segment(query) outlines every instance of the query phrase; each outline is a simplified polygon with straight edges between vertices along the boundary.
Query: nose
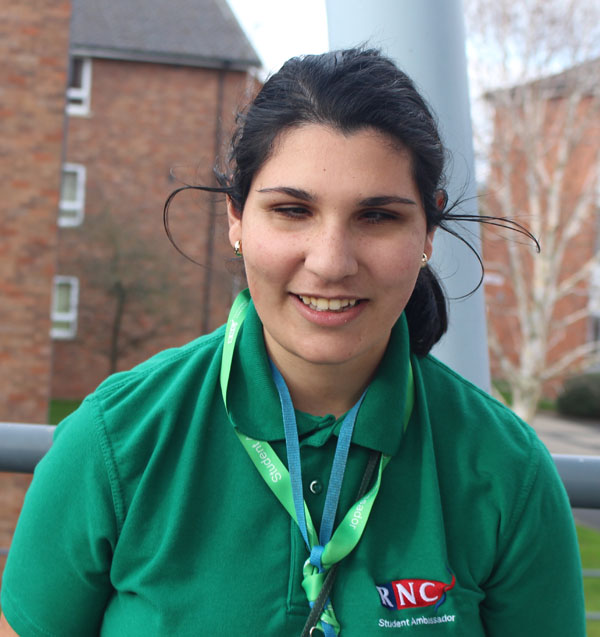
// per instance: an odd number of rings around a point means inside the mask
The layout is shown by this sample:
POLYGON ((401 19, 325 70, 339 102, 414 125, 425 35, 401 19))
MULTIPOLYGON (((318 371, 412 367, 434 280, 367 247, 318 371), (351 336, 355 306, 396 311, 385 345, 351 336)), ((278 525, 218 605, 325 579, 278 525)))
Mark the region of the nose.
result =
POLYGON ((331 282, 337 282, 354 275, 358 272, 358 262, 355 242, 350 231, 335 224, 330 227, 319 227, 311 236, 306 247, 304 264, 305 268, 324 281, 331 282))

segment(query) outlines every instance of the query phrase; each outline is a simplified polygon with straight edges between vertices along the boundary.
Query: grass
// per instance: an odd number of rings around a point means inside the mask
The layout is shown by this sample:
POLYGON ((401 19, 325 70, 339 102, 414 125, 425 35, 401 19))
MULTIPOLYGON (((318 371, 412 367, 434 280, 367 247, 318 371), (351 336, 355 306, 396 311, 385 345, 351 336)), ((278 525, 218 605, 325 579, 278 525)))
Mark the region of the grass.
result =
POLYGON ((53 425, 57 424, 76 409, 81 404, 82 400, 73 400, 51 399, 48 414, 48 424, 53 425))
MULTIPOLYGON (((579 525, 577 527, 577 531, 582 561, 584 568, 592 569, 600 569, 600 532, 597 531, 585 526, 579 525)), ((598 609, 600 611, 600 603, 598 609)))
MULTIPOLYGON (((594 530, 587 527, 577 525, 577 532, 579 543, 583 567, 585 569, 600 569, 600 532, 594 530)), ((586 603, 586 610, 600 612, 600 578, 592 578, 586 577, 584 580, 584 591, 586 603)), ((587 621, 587 633, 588 637, 600 637, 600 621, 587 621)))

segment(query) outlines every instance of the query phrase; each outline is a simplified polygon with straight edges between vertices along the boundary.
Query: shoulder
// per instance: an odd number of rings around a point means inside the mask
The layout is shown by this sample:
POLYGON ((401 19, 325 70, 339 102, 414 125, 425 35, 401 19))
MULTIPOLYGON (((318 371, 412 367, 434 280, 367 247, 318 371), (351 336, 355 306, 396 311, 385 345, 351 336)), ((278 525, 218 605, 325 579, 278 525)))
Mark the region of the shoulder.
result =
POLYGON ((143 423, 176 419, 178 410, 185 409, 186 403, 201 401, 213 395, 218 382, 224 330, 223 326, 214 332, 203 336, 181 347, 164 350, 130 370, 117 373, 107 378, 84 402, 111 435, 116 435, 120 429, 135 433, 143 429, 143 423))
POLYGON ((91 395, 92 399, 108 407, 113 406, 117 403, 136 403, 147 399, 160 400, 169 392, 176 387, 180 389, 188 382, 194 382, 197 388, 198 381, 204 378, 216 366, 220 365, 221 345, 223 341, 224 328, 223 326, 213 333, 203 336, 181 347, 164 350, 130 370, 117 373, 105 379, 91 395))
POLYGON ((428 356, 419 360, 421 402, 428 415, 438 465, 444 479, 470 497, 475 497, 477 492, 485 491, 494 499, 495 504, 517 516, 533 493, 553 495, 564 500, 564 490, 551 456, 533 429, 508 408, 433 357, 428 356))
POLYGON ((427 412, 438 472, 439 484, 444 500, 457 510, 453 513, 448 512, 449 524, 453 524, 464 534, 470 534, 474 546, 483 538, 492 545, 496 545, 498 553, 508 550, 516 535, 521 534, 526 539, 538 533, 542 509, 546 520, 551 520, 556 532, 572 533, 572 523, 567 496, 551 456, 532 428, 508 408, 433 357, 427 356, 418 362, 421 400, 427 412), (469 521, 469 531, 464 530, 465 515, 469 521))
POLYGON ((137 436, 143 428, 143 422, 156 421, 156 413, 173 414, 193 396, 200 399, 208 393, 213 394, 218 374, 224 326, 212 333, 201 337, 181 347, 164 350, 128 371, 119 372, 110 376, 101 383, 96 390, 86 397, 79 409, 57 426, 55 437, 57 441, 67 430, 74 436, 76 430, 82 435, 94 428, 101 436, 128 435, 137 436))
POLYGON ((57 427, 54 444, 44 460, 47 465, 53 464, 58 470, 71 463, 69 459, 75 450, 89 458, 93 455, 102 464, 111 486, 115 507, 123 513, 140 478, 146 471, 150 461, 153 457, 161 467, 164 457, 175 457, 184 446, 193 426, 201 427, 215 410, 213 404, 220 396, 218 389, 220 364, 224 327, 215 332, 202 337, 184 346, 163 351, 132 369, 112 375, 84 400, 81 406, 57 427))
POLYGON ((432 425, 442 432, 447 431, 449 435, 469 438, 475 443, 487 440, 501 445, 503 440, 516 450, 520 449, 526 453, 532 446, 537 447, 539 441, 533 429, 506 406, 429 354, 419 360, 419 365, 422 394, 426 403, 432 425))

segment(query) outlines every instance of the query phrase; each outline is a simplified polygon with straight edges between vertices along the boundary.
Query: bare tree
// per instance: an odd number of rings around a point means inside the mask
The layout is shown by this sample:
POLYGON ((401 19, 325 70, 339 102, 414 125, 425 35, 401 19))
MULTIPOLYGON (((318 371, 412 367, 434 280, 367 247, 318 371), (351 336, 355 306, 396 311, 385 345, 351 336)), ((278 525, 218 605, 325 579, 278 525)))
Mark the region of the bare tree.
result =
POLYGON ((541 243, 540 255, 516 241, 484 232, 484 258, 491 285, 486 286, 490 353, 512 394, 514 410, 526 419, 532 419, 545 382, 590 363, 590 357, 597 353, 597 343, 584 340, 589 316, 589 289, 593 271, 597 264, 596 233, 598 167, 600 159, 600 3, 596 0, 465 0, 472 78, 486 99, 488 120, 476 116, 477 144, 486 159, 487 179, 482 204, 488 213, 512 218, 529 227, 541 243), (574 344, 574 332, 585 335, 574 344))
POLYGON ((170 333, 177 327, 181 328, 181 317, 191 310, 192 301, 189 286, 185 287, 180 281, 180 271, 165 238, 159 239, 153 235, 140 232, 145 223, 134 214, 119 215, 106 206, 102 212, 88 217, 82 231, 82 240, 88 248, 80 257, 79 264, 86 283, 80 301, 80 310, 97 336, 97 349, 107 357, 108 374, 117 371, 120 359, 131 351, 147 342, 170 333))

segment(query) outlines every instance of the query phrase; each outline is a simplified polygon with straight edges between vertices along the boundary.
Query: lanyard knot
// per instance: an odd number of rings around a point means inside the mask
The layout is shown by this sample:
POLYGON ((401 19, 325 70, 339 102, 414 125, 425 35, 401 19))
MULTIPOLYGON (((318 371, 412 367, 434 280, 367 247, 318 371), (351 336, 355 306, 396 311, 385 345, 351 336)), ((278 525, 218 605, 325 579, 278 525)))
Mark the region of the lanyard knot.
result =
POLYGON ((311 564, 310 559, 307 559, 303 568, 303 577, 302 586, 306 594, 308 601, 312 605, 317 598, 323 586, 326 574, 324 570, 320 571, 315 565, 311 564))
MULTIPOLYGON (((311 562, 311 558, 306 560, 303 569, 303 577, 302 586, 305 592, 311 609, 317 599, 322 588, 327 574, 326 570, 321 570, 311 562)), ((317 624, 312 628, 319 628, 327 637, 339 635, 341 627, 335 615, 330 599, 327 599, 320 618, 317 624)))

